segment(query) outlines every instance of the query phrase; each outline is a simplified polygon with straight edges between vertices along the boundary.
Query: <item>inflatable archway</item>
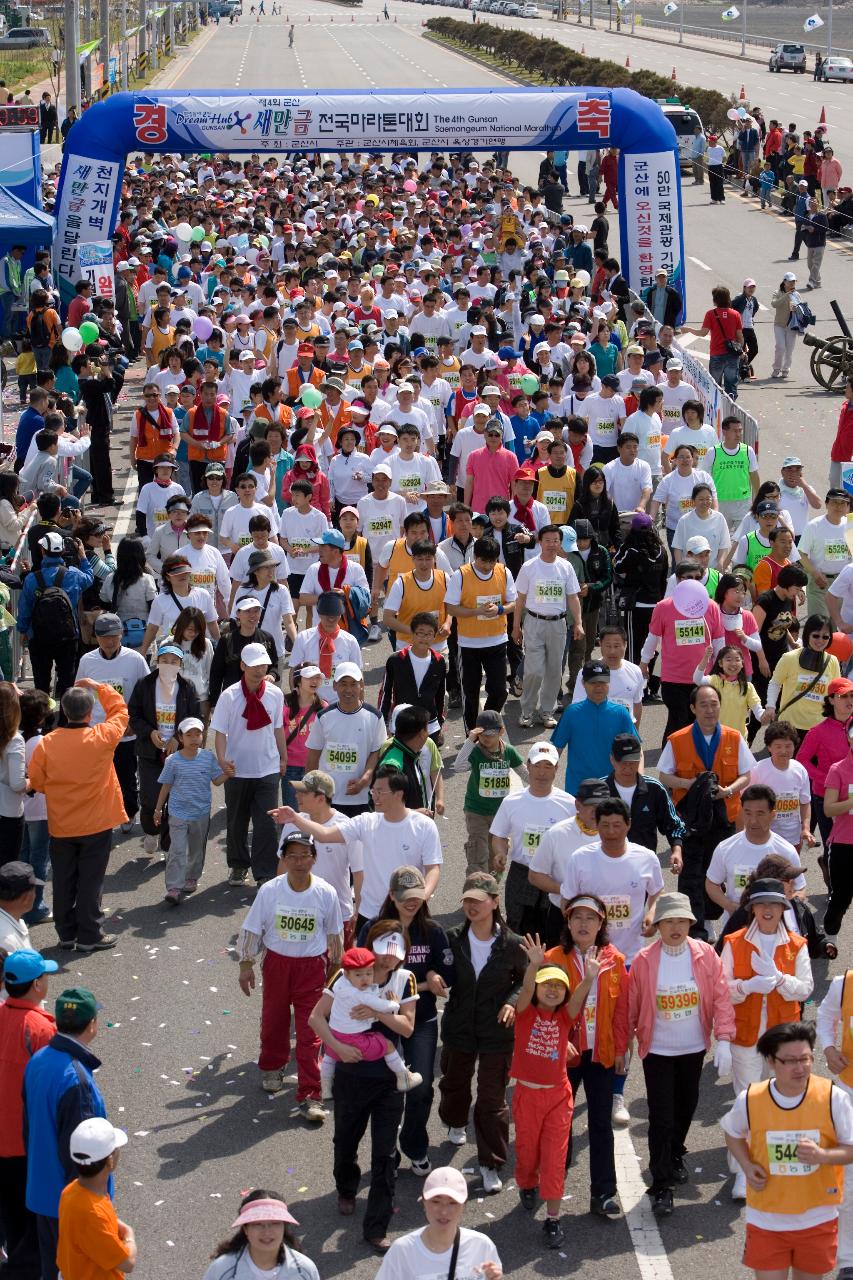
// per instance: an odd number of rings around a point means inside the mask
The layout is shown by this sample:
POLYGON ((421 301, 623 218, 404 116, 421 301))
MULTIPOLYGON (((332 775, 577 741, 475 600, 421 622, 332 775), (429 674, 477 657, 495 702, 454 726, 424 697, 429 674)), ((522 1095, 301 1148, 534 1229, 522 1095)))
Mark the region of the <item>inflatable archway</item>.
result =
POLYGON ((194 92, 120 93, 91 106, 68 134, 56 207, 55 268, 64 294, 78 277, 77 246, 108 238, 115 225, 126 156, 135 151, 164 153, 365 151, 370 152, 470 150, 474 151, 619 148, 621 265, 628 281, 637 291, 652 283, 655 269, 665 266, 673 283, 684 295, 683 250, 679 159, 675 132, 657 104, 629 89, 517 89, 416 91, 407 89, 366 92, 194 92))

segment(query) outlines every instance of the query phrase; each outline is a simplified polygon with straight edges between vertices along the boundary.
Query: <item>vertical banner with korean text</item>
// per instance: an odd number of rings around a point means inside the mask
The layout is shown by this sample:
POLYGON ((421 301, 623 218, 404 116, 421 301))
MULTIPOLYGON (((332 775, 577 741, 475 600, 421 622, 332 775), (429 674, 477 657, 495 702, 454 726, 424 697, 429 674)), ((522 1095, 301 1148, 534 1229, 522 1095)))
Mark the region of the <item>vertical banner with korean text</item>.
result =
POLYGON ((115 299, 115 277, 112 244, 110 240, 96 242, 82 243, 77 248, 79 275, 81 279, 87 279, 92 283, 95 297, 115 299))
POLYGON ((53 247, 54 270, 63 302, 67 303, 74 296, 74 283, 81 277, 76 253, 80 244, 101 242, 112 233, 123 165, 118 161, 73 155, 68 160, 56 216, 57 232, 53 247))
POLYGON ((684 294, 684 278, 680 229, 680 171, 677 151, 660 151, 651 153, 623 153, 620 157, 621 170, 620 197, 624 203, 621 219, 623 234, 623 269, 633 288, 640 293, 654 283, 655 271, 663 267, 667 272, 670 284, 684 294))

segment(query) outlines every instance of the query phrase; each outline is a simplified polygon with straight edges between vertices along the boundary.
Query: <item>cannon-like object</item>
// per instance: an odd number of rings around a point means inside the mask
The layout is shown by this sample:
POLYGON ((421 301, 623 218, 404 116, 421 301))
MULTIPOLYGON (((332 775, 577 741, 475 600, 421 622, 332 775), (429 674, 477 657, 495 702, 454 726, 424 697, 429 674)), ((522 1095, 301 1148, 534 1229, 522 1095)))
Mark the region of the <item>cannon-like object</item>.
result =
POLYGON ((842 391, 846 377, 853 374, 853 338, 838 305, 834 299, 830 304, 842 332, 825 339, 806 333, 803 338, 804 345, 813 348, 810 363, 811 373, 818 385, 829 391, 842 391))

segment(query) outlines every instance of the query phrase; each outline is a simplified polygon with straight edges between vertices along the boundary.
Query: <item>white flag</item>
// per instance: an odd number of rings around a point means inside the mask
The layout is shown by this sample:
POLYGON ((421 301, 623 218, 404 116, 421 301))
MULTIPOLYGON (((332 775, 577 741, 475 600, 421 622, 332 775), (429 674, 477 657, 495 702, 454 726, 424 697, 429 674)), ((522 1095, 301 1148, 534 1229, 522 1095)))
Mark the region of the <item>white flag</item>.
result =
POLYGON ((668 17, 678 9, 678 5, 674 0, 670 0, 664 7, 663 11, 664 15, 668 17))
POLYGON ((721 16, 722 20, 725 22, 735 21, 740 15, 740 11, 733 5, 726 10, 725 10, 721 16))
POLYGON ((803 31, 810 31, 815 30, 823 26, 824 22, 818 14, 813 14, 805 20, 803 31))

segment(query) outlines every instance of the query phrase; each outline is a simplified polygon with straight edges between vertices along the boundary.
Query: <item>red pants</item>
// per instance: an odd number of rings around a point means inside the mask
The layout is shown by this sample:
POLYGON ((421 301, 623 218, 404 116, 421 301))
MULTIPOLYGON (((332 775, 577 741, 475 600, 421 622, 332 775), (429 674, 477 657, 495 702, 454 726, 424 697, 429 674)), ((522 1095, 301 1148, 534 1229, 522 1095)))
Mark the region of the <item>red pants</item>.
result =
POLYGON ((289 957, 267 950, 262 964, 263 982, 260 1039, 259 1068, 263 1071, 282 1070, 290 1061, 290 1022, 292 1005, 295 1022, 295 1052, 298 1080, 296 1099, 320 1098, 319 1054, 320 1042, 308 1025, 308 1017, 322 994, 326 975, 326 957, 289 957))
POLYGON ((519 1188, 525 1190, 535 1188, 538 1184, 540 1197, 545 1200, 558 1200, 563 1196, 566 1166, 566 1157, 573 1110, 573 1097, 570 1083, 566 1080, 549 1088, 535 1089, 516 1083, 513 1094, 512 1106, 515 1131, 515 1179, 519 1188))

